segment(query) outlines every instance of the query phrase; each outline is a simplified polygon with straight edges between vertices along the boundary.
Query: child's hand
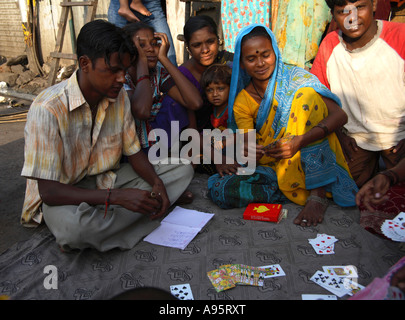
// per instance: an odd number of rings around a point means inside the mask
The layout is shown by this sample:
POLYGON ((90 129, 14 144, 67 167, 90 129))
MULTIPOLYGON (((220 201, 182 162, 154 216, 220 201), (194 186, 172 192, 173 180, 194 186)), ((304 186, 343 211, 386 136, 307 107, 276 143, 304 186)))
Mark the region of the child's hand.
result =
POLYGON ((242 167, 237 163, 236 162, 232 164, 215 164, 217 171, 222 178, 225 175, 229 175, 236 174, 239 167, 242 167))
POLYGON ((158 56, 159 61, 163 58, 167 58, 167 54, 169 50, 170 46, 167 35, 165 33, 155 32, 154 34, 155 38, 159 39, 161 41, 158 56))

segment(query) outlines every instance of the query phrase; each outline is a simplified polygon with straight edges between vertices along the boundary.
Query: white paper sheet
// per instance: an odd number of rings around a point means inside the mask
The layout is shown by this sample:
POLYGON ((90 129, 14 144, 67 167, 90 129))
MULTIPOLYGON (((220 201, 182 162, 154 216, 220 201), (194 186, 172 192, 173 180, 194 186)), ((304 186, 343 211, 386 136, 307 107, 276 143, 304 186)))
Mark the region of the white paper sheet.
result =
POLYGON ((164 246, 178 248, 184 250, 187 246, 214 215, 214 214, 207 213, 176 207, 166 218, 162 220, 161 225, 146 237, 143 240, 151 243, 164 246))

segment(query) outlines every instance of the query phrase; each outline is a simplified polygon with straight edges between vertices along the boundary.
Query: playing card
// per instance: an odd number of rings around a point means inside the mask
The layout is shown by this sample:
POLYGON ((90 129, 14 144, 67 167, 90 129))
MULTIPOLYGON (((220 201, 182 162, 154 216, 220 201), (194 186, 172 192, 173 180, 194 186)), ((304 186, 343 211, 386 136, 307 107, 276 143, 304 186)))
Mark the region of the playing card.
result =
POLYGON ((357 279, 348 278, 344 278, 343 280, 343 284, 346 289, 348 290, 347 294, 351 296, 360 291, 364 289, 365 287, 357 282, 357 279))
POLYGON ((207 272, 208 277, 213 285, 217 292, 219 292, 235 287, 235 283, 233 279, 227 273, 225 269, 216 269, 211 271, 207 272))
POLYGON ((395 220, 390 220, 388 219, 384 221, 384 222, 381 226, 381 230, 385 236, 395 241, 401 242, 405 242, 405 228, 402 223, 395 220))
POLYGON ((334 254, 334 243, 338 240, 333 236, 325 234, 318 234, 316 238, 307 240, 309 241, 309 242, 312 246, 317 254, 334 254))
POLYGON ((194 298, 191 289, 190 284, 181 284, 179 285, 171 285, 170 288, 171 294, 180 300, 194 300, 194 298))
POLYGON ((337 300, 337 299, 336 295, 332 295, 316 294, 302 294, 302 300, 337 300))
POLYGON ((314 275, 312 276, 310 280, 314 282, 332 293, 339 297, 341 297, 348 293, 351 289, 346 289, 344 285, 344 279, 342 278, 332 276, 325 272, 320 271, 316 271, 314 275))
POLYGON ((279 264, 272 264, 274 265, 270 265, 262 266, 259 268, 264 269, 264 278, 269 278, 281 276, 285 276, 286 275, 285 273, 279 264))
POLYGON ((404 223, 405 223, 405 212, 400 212, 393 220, 401 224, 404 223))
POLYGON ((358 276, 356 267, 352 265, 349 265, 345 266, 323 266, 323 271, 333 276, 342 277, 344 277, 357 278, 358 276))
POLYGON ((390 286, 387 290, 387 294, 385 298, 385 300, 405 300, 405 296, 404 292, 402 292, 399 288, 394 286, 390 286))

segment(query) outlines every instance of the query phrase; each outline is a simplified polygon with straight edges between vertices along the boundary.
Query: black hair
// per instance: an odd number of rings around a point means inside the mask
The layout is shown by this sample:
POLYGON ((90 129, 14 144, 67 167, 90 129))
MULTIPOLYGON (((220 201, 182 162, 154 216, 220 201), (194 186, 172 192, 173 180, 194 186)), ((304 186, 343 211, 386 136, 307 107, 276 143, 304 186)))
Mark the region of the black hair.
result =
POLYGON ((151 26, 141 21, 139 21, 137 22, 129 23, 123 27, 123 30, 127 36, 128 36, 132 39, 135 34, 140 30, 144 30, 145 29, 150 30, 153 34, 155 31, 155 29, 151 26))
POLYGON ((202 15, 197 15, 199 16, 194 16, 188 19, 185 25, 184 24, 183 32, 184 38, 186 45, 188 45, 193 33, 197 31, 206 27, 208 27, 210 32, 216 35, 219 40, 219 38, 217 29, 217 25, 215 22, 210 16, 202 15))
POLYGON ((254 28, 253 28, 251 32, 250 32, 244 36, 243 37, 241 41, 241 46, 243 46, 244 42, 245 42, 250 39, 255 37, 262 36, 269 39, 271 42, 271 38, 270 36, 264 27, 258 26, 254 28))
POLYGON ((87 56, 92 62, 94 68, 94 63, 96 59, 103 57, 108 65, 110 64, 110 58, 113 53, 118 52, 120 59, 121 59, 124 53, 129 53, 132 57, 136 55, 136 50, 130 38, 126 36, 122 29, 107 21, 99 19, 98 20, 94 20, 84 25, 81 29, 77 39, 77 49, 76 51, 78 60, 82 56, 87 56))
MULTIPOLYGON (((335 6, 343 6, 347 3, 354 3, 358 1, 359 0, 325 0, 325 1, 330 9, 333 10, 335 6)), ((370 1, 373 2, 373 0, 370 1)))
POLYGON ((205 70, 201 78, 201 86, 204 90, 212 83, 224 83, 228 85, 230 85, 231 81, 232 69, 228 66, 224 64, 213 64, 205 70))

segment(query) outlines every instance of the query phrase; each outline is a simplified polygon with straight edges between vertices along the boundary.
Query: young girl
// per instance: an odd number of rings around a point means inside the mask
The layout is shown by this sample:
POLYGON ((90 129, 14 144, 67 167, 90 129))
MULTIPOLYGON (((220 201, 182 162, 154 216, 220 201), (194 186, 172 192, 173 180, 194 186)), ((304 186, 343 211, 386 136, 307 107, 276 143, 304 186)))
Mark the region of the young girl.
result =
MULTIPOLYGON (((204 92, 206 99, 210 105, 212 111, 210 117, 210 122, 212 129, 219 129, 221 132, 227 129, 228 113, 228 101, 230 86, 232 71, 229 66, 222 64, 213 64, 204 71, 201 78, 201 87, 204 92)), ((196 171, 211 174, 219 173, 222 177, 225 174, 231 174, 236 173, 237 169, 239 166, 236 162, 228 163, 231 162, 224 157, 222 163, 218 163, 202 164, 197 166, 196 171)), ((222 143, 212 146, 217 149, 222 149, 223 147, 222 143)), ((213 152, 211 152, 211 157, 213 157, 213 152)), ((204 146, 206 147, 212 147, 211 146, 204 146)))
POLYGON ((228 101, 231 78, 231 69, 228 65, 214 64, 207 69, 203 74, 201 80, 201 85, 208 101, 212 106, 212 113, 210 117, 210 121, 213 128, 217 128, 222 131, 227 128, 228 112, 228 101))
MULTIPOLYGON (((150 122, 154 120, 160 109, 164 95, 168 95, 175 100, 191 110, 196 110, 200 108, 202 104, 202 99, 200 94, 196 87, 174 66, 168 58, 167 53, 169 49, 169 43, 166 34, 162 33, 156 33, 152 27, 142 22, 137 22, 126 25, 124 29, 127 34, 133 41, 138 51, 138 58, 128 71, 127 76, 127 84, 126 88, 131 101, 132 113, 136 122, 136 126, 142 147, 146 152, 150 146, 156 142, 156 137, 148 137, 152 127, 150 122), (162 66, 157 63, 160 62, 162 66)), ((154 128, 159 127, 159 123, 155 124, 154 128)))

